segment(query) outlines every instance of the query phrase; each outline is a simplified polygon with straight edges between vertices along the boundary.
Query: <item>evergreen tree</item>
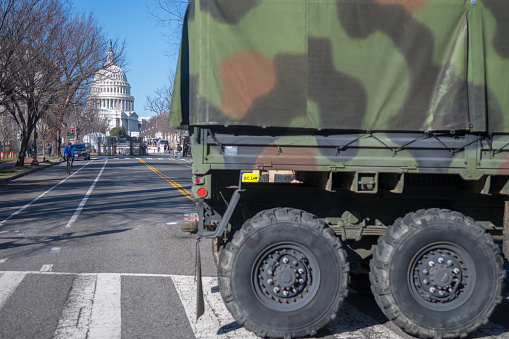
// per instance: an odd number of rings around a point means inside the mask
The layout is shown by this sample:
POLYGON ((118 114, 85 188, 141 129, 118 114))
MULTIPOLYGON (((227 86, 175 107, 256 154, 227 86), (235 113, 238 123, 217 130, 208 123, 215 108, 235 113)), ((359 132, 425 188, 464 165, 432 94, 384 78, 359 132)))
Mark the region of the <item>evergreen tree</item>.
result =
POLYGON ((110 130, 109 135, 111 136, 115 136, 119 138, 128 138, 129 136, 127 132, 123 126, 119 126, 121 127, 116 127, 110 130))

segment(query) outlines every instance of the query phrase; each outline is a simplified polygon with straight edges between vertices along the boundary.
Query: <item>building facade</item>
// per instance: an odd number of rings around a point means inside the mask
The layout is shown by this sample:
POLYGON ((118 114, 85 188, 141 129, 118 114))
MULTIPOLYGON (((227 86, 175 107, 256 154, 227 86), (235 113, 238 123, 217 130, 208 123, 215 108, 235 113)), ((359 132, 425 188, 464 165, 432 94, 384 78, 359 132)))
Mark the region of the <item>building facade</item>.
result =
POLYGON ((110 41, 110 46, 107 55, 106 65, 110 65, 106 68, 97 72, 91 85, 91 90, 88 99, 88 106, 98 110, 100 116, 104 118, 108 121, 108 131, 116 127, 123 126, 130 136, 139 136, 143 126, 139 118, 134 109, 134 98, 131 94, 131 87, 123 70, 114 63, 114 54, 110 41))

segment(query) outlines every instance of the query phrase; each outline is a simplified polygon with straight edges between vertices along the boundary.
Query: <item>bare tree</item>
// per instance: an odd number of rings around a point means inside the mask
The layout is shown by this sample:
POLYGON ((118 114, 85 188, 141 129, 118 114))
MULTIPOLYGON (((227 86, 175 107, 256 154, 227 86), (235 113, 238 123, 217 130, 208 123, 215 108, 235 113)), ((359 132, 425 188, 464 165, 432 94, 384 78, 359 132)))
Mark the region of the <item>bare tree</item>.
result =
POLYGON ((9 151, 12 151, 13 147, 16 142, 16 132, 15 123, 11 116, 6 114, 2 115, 0 111, 0 143, 1 149, 5 156, 7 150, 6 149, 7 144, 10 148, 9 151))
MULTIPOLYGON (((59 58, 63 71, 62 91, 58 105, 57 112, 59 113, 60 125, 62 125, 65 115, 69 115, 69 122, 74 125, 76 133, 80 134, 85 131, 83 127, 86 121, 91 123, 91 117, 97 113, 87 109, 87 97, 93 77, 99 70, 103 70, 107 68, 112 64, 125 64, 124 56, 125 42, 119 44, 116 40, 113 46, 117 50, 112 60, 107 60, 105 52, 108 46, 108 41, 104 37, 100 28, 95 21, 92 15, 84 15, 75 17, 69 26, 69 29, 61 31, 61 39, 64 43, 61 44, 58 49, 59 58)), ((57 144, 57 149, 61 146, 57 144)))
POLYGON ((171 73, 168 77, 168 83, 170 84, 164 86, 156 91, 154 97, 148 95, 146 98, 145 110, 149 110, 153 112, 158 116, 162 115, 170 111, 172 97, 172 93, 174 82, 174 75, 171 73))
POLYGON ((38 121, 46 108, 52 104, 52 95, 48 95, 56 89, 60 76, 60 72, 51 53, 51 48, 55 41, 58 31, 58 27, 65 23, 64 13, 60 10, 56 1, 37 1, 17 0, 6 11, 2 28, 2 47, 0 51, 0 63, 4 71, 0 80, 0 88, 2 95, 1 103, 12 116, 22 131, 22 139, 17 166, 23 166, 25 152, 29 143, 29 139, 38 121))
POLYGON ((182 28, 187 6, 189 2, 188 0, 153 0, 152 5, 148 7, 149 14, 154 18, 159 26, 163 28, 163 35, 172 48, 171 54, 175 54, 178 53, 178 47, 179 47, 182 28))
MULTIPOLYGON (((12 116, 21 130, 23 136, 16 166, 23 166, 25 152, 37 123, 48 111, 56 115, 56 126, 61 125, 64 116, 74 104, 76 93, 85 86, 99 69, 109 66, 105 62, 105 52, 108 42, 91 15, 75 15, 65 0, 11 0, 0 5, 0 37, 2 43, 0 49, 0 103, 12 116)), ((123 59, 123 43, 115 60, 123 59)))
POLYGON ((154 97, 148 96, 147 95, 145 109, 153 112, 157 115, 149 122, 148 128, 154 131, 153 136, 155 137, 156 133, 160 133, 164 139, 169 140, 170 142, 184 133, 185 131, 181 130, 177 130, 169 126, 168 122, 172 96, 172 92, 174 84, 174 74, 169 74, 168 81, 169 85, 165 85, 163 88, 156 90, 154 97))
MULTIPOLYGON (((163 29, 163 35, 170 46, 170 55, 178 54, 183 24, 189 0, 153 0, 152 7, 148 9, 150 14, 163 29)), ((169 127, 168 122, 174 84, 174 74, 170 74, 168 78, 168 84, 156 91, 154 97, 147 96, 145 108, 155 113, 156 117, 151 121, 152 127, 164 135, 171 142, 185 132, 169 127)))

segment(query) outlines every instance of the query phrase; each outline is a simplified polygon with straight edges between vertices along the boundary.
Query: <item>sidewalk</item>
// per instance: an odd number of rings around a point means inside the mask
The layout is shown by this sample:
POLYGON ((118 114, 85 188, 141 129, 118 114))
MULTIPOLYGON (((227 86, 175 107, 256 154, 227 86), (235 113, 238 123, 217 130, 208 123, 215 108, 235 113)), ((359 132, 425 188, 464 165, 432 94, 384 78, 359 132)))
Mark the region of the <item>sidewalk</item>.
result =
POLYGON ((16 158, 10 161, 4 162, 0 162, 0 184, 3 184, 9 181, 48 167, 60 163, 59 161, 53 162, 47 161, 43 163, 43 157, 38 157, 37 160, 40 164, 36 166, 32 165, 33 158, 25 158, 25 159, 23 168, 15 168, 16 158))

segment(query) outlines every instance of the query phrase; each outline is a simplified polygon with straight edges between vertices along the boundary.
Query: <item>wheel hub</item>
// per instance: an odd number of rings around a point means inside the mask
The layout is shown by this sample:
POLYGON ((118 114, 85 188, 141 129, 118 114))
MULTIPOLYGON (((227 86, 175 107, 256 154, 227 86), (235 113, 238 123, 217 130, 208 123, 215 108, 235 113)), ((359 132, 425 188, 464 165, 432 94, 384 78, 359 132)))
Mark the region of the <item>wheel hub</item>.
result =
POLYGON ((455 246, 445 244, 441 246, 434 246, 428 250, 423 251, 413 260, 412 275, 411 281, 418 296, 429 303, 443 304, 457 300, 465 291, 469 286, 469 270, 462 255, 463 251, 455 246))
POLYGON ((290 287, 291 286, 295 284, 296 278, 296 273, 290 268, 292 267, 286 267, 286 265, 281 270, 279 266, 276 270, 277 272, 279 269, 279 273, 276 273, 279 277, 278 283, 284 288, 290 287))
POLYGON ((316 290, 316 286, 313 286, 313 264, 314 260, 309 260, 304 253, 295 246, 288 245, 283 248, 279 247, 276 249, 266 252, 258 261, 257 267, 256 288, 257 294, 262 301, 270 306, 277 308, 281 305, 293 306, 297 308, 306 304, 309 297, 316 290))

